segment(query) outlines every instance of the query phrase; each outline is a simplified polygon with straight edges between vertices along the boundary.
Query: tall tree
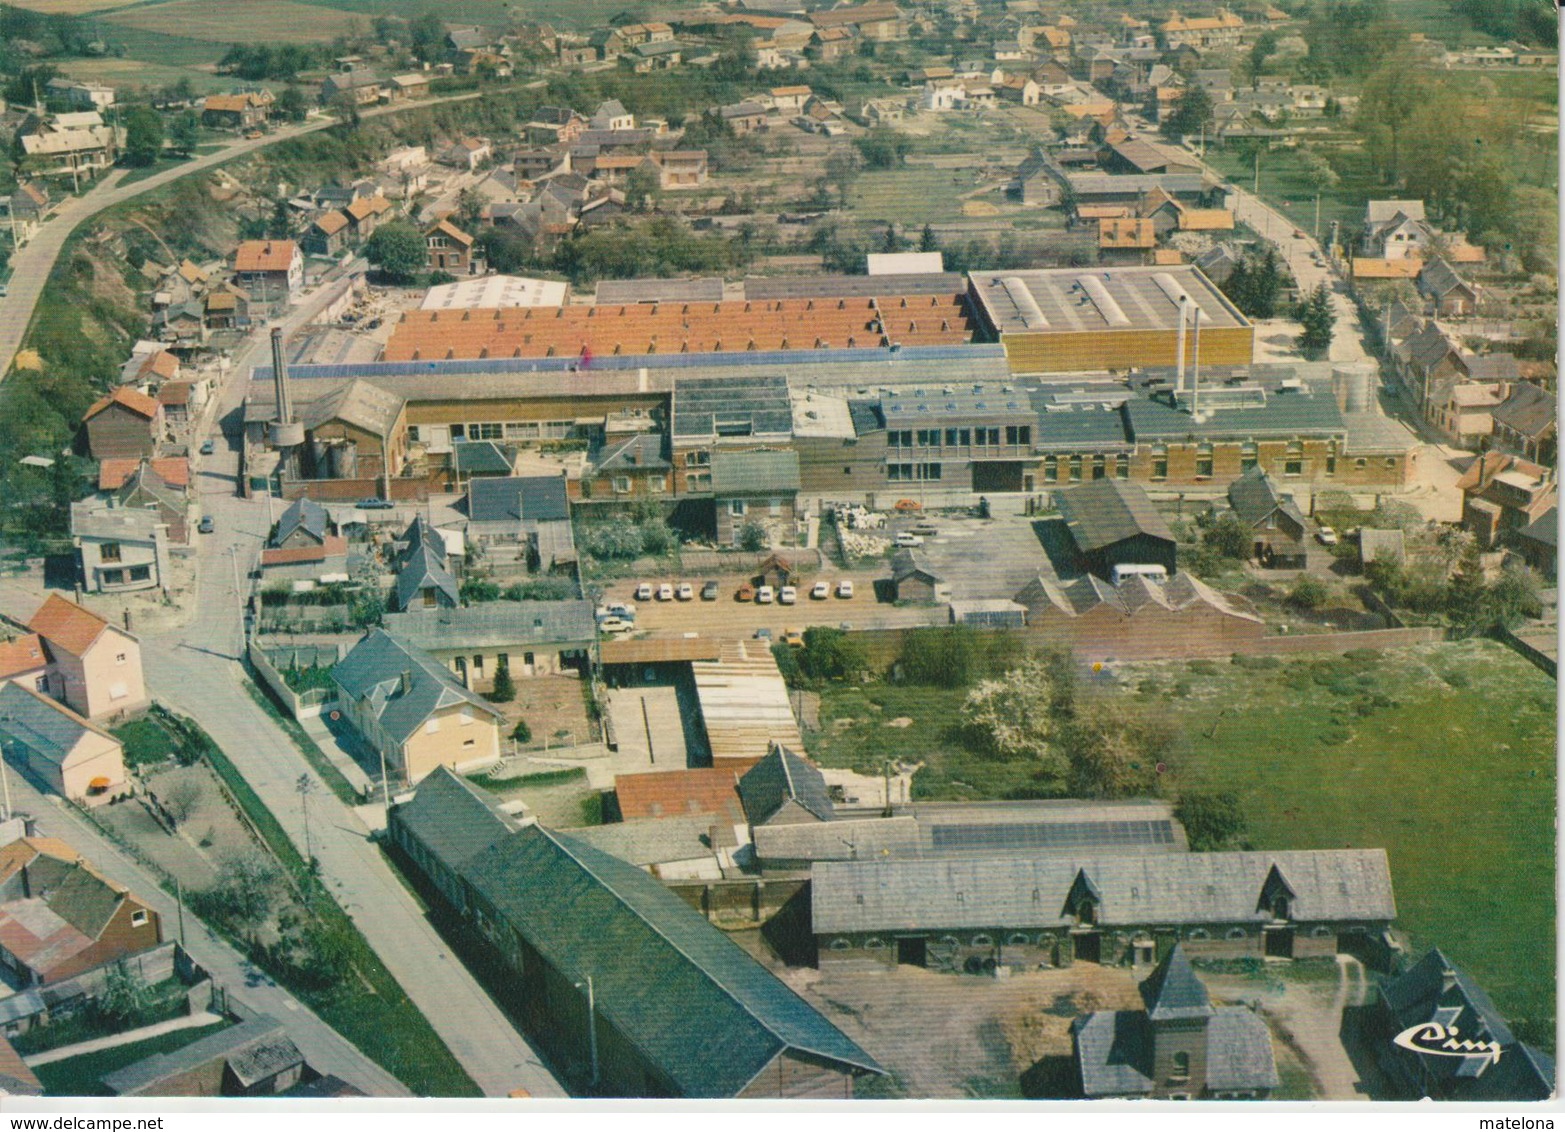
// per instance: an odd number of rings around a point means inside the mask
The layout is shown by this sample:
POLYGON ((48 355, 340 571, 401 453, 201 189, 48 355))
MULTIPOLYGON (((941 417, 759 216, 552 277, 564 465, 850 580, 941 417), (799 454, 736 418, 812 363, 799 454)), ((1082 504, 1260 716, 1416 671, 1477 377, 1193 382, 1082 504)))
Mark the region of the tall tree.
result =
POLYGON ((148 106, 138 105, 131 108, 125 116, 126 137, 124 151, 126 163, 137 166, 146 166, 155 162, 162 150, 164 139, 163 118, 148 106))
POLYGON ((1303 329, 1297 340, 1298 347, 1308 355, 1316 357, 1324 356, 1331 346, 1334 329, 1334 316, 1328 291, 1322 284, 1302 300, 1299 309, 1299 320, 1303 329))
POLYGON ((393 222, 377 229, 365 244, 364 253, 369 262, 394 282, 406 282, 423 270, 427 261, 425 240, 417 229, 407 222, 393 222))
POLYGON ((1173 109, 1160 124, 1159 130, 1166 137, 1176 140, 1198 133, 1212 118, 1213 106, 1211 96, 1205 89, 1197 84, 1191 84, 1178 99, 1173 109))

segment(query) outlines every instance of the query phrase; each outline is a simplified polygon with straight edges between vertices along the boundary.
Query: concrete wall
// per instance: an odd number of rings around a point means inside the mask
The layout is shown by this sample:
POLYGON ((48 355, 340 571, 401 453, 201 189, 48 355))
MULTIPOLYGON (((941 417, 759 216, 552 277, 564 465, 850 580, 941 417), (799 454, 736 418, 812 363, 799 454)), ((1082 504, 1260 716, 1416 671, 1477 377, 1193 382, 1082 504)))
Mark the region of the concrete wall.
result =
MULTIPOLYGON (((319 692, 297 693, 289 687, 281 671, 272 664, 265 651, 251 641, 247 648, 247 657, 256 676, 277 698, 289 715, 296 719, 305 719, 319 716, 328 706, 336 702, 335 692, 325 693, 319 692)), ((338 660, 343 655, 339 649, 338 660)))

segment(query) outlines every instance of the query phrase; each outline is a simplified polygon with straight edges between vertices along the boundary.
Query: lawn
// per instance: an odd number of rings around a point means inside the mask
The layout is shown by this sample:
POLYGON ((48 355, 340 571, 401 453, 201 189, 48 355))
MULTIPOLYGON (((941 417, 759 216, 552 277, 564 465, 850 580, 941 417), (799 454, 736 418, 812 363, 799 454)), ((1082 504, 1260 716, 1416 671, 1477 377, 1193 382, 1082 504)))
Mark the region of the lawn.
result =
POLYGON ((850 190, 849 205, 856 218, 865 221, 892 221, 903 227, 931 222, 951 221, 962 219, 962 194, 979 186, 970 171, 933 168, 925 166, 906 166, 898 169, 866 171, 859 176, 850 190))
MULTIPOLYGON (((1322 193, 1320 207, 1320 231, 1323 239, 1329 235, 1331 221, 1338 220, 1344 237, 1352 235, 1362 226, 1365 203, 1371 198, 1385 196, 1389 190, 1382 186, 1370 168, 1367 156, 1355 147, 1334 148, 1322 146, 1320 150, 1340 176, 1338 185, 1322 193)), ((1300 229, 1314 230, 1316 181, 1293 150, 1264 151, 1260 158, 1259 195, 1291 218, 1300 229)), ((1205 161, 1244 190, 1252 190, 1255 184, 1255 165, 1233 150, 1209 146, 1205 161)))
POLYGON ((181 68, 215 64, 225 49, 221 42, 184 36, 182 28, 172 27, 165 31, 154 30, 143 26, 115 23, 106 18, 99 22, 100 33, 114 50, 123 49, 125 56, 163 68, 181 68))
POLYGON ((137 1042, 89 1053, 40 1066, 34 1070, 48 1096, 61 1097, 110 1095, 98 1085, 102 1077, 155 1054, 172 1052, 228 1027, 231 1023, 225 1021, 198 1028, 175 1031, 137 1042))
MULTIPOLYGON (((1554 1014, 1555 684, 1518 656, 1492 641, 1468 641, 1346 657, 1148 663, 1123 667, 1103 690, 1171 719, 1179 732, 1162 793, 1171 797, 1190 785, 1238 792, 1257 848, 1385 847, 1388 851, 1399 912, 1398 927, 1410 936, 1415 954, 1437 944, 1475 976, 1528 1038, 1552 1050, 1554 1014)), ((915 797, 934 799, 1025 798, 1032 783, 1023 765, 991 762, 964 749, 958 728, 961 691, 876 684, 829 688, 821 695, 821 730, 807 737, 807 749, 821 764, 877 773, 889 757, 926 765, 914 778, 915 797)))
POLYGON ((175 741, 166 729, 153 717, 145 716, 111 729, 111 733, 122 743, 126 762, 133 767, 161 763, 172 757, 175 750, 175 741))
POLYGON ((1156 699, 1183 728, 1181 747, 1172 758, 1168 794, 1190 784, 1234 790, 1242 797, 1257 848, 1384 846, 1389 853, 1401 928, 1411 937, 1415 954, 1436 944, 1473 974, 1514 1022, 1526 1020, 1525 1034, 1552 1050, 1554 1018, 1555 684, 1515 654, 1493 642, 1471 641, 1389 652, 1380 657, 1297 660, 1271 668, 1177 664, 1141 665, 1121 675, 1130 685, 1147 675, 1188 684, 1189 695, 1156 699))
POLYGON ((368 30, 369 16, 286 0, 246 0, 242 3, 218 0, 170 0, 166 3, 132 7, 103 17, 116 28, 132 28, 157 34, 218 43, 262 42, 273 43, 318 43, 368 30))

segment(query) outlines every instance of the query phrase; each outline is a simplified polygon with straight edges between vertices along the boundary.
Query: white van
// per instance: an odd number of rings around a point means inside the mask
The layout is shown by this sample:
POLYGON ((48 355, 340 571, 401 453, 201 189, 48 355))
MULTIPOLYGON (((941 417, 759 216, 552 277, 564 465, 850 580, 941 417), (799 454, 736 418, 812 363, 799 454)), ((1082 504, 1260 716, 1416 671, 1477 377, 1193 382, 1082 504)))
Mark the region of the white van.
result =
POLYGON ((1160 584, 1167 582, 1167 569, 1161 564, 1134 564, 1126 563, 1114 566, 1111 573, 1111 582, 1117 586, 1131 577, 1143 577, 1152 582, 1160 584))

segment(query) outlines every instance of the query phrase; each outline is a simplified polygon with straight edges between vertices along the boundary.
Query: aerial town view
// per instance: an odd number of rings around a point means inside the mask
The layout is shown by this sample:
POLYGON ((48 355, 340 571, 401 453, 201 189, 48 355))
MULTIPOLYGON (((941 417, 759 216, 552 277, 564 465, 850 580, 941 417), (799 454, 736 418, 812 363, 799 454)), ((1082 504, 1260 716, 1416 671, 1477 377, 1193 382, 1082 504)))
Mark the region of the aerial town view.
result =
POLYGON ((192 0, 12 0, 0 16, 0 810, 0 1098, 298 1098, 324 1110, 360 1098, 859 1100, 1549 1102, 1556 1092, 1558 23, 1545 0, 192 0))

